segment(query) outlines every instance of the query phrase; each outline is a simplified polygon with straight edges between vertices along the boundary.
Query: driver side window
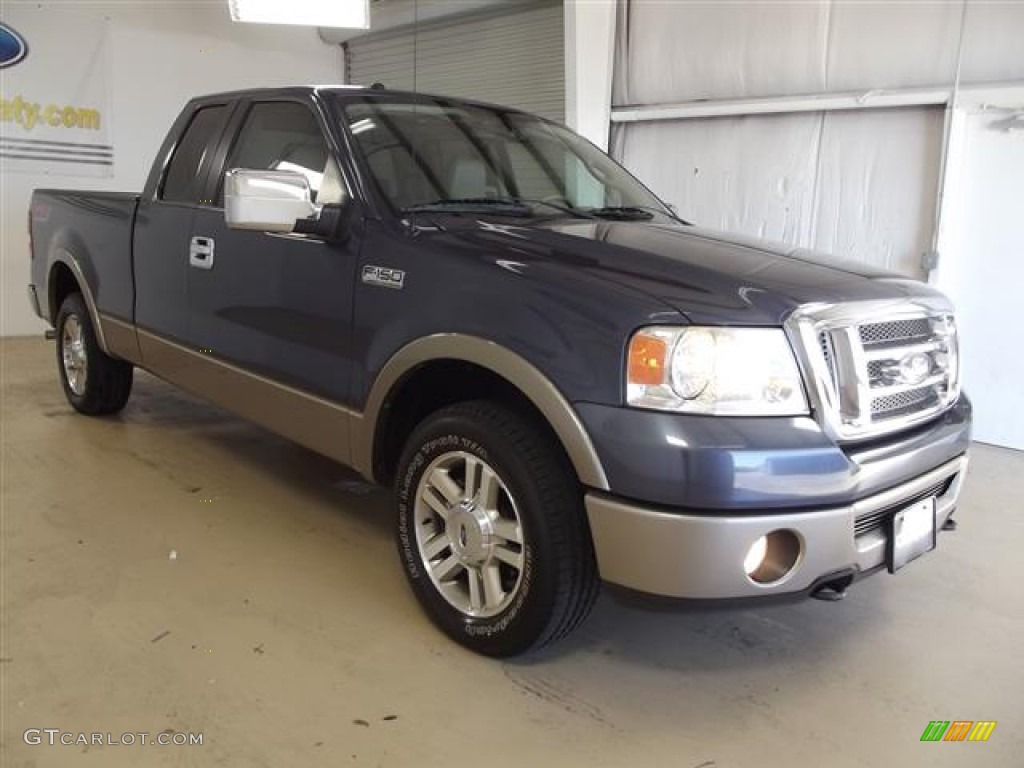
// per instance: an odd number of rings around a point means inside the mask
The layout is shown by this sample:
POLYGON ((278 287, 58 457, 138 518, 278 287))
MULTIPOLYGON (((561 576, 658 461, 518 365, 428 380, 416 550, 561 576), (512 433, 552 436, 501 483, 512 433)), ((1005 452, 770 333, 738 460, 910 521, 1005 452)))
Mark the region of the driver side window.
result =
POLYGON ((313 201, 321 204, 342 202, 344 186, 337 164, 329 151, 321 129, 309 107, 295 102, 262 102, 252 105, 242 129, 228 157, 226 169, 241 168, 259 170, 286 170, 298 172, 306 177, 313 193, 313 201))

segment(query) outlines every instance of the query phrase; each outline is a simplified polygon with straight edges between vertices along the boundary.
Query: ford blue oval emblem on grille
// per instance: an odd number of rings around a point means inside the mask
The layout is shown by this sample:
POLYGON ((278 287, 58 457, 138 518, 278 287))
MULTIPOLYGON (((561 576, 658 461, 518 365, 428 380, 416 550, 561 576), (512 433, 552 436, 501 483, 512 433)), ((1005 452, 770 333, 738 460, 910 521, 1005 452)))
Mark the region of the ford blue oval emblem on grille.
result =
POLYGON ((5 24, 0 23, 0 68, 5 68, 16 64, 26 57, 28 51, 28 47, 24 39, 13 29, 5 24))
POLYGON ((905 356, 899 363, 898 368, 901 379, 908 384, 918 384, 922 382, 930 375, 932 368, 932 362, 929 355, 922 353, 913 353, 905 356))

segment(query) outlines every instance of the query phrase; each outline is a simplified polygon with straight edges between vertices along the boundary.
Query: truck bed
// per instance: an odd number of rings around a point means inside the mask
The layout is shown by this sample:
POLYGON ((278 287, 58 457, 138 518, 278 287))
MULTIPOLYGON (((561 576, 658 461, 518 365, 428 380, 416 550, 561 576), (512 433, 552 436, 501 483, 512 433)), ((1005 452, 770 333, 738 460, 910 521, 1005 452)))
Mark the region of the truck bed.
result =
POLYGON ((51 306, 50 296, 45 293, 50 269, 61 251, 74 254, 74 260, 88 284, 98 311, 129 321, 133 318, 135 295, 132 271, 132 244, 134 217, 139 198, 136 193, 47 189, 34 191, 30 210, 31 260, 32 283, 36 288, 43 315, 52 320, 58 308, 51 306))

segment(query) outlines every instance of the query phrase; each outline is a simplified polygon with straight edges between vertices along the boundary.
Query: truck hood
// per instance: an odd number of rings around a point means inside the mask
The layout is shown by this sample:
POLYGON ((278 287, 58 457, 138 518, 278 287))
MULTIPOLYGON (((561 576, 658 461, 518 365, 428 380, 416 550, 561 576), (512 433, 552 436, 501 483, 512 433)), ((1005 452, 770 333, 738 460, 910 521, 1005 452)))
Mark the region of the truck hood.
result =
POLYGON ((564 220, 519 222, 462 216, 443 216, 436 221, 444 231, 483 253, 526 264, 538 260, 566 267, 566 279, 571 281, 573 272, 586 272, 659 299, 697 324, 779 325, 796 307, 812 303, 907 299, 938 296, 937 292, 922 283, 863 264, 838 261, 820 253, 696 227, 638 222, 564 220))

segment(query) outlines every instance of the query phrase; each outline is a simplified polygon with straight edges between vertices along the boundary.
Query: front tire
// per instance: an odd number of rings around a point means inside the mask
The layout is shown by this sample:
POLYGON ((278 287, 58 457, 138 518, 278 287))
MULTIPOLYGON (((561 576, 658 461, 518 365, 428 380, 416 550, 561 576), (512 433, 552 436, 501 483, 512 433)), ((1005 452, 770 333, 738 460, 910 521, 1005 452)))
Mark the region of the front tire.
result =
POLYGON ((130 363, 110 357, 99 346, 88 310, 81 294, 73 293, 66 297, 59 310, 56 323, 56 355, 62 387, 69 403, 79 412, 90 415, 99 415, 115 413, 123 409, 130 395, 133 381, 133 367, 130 363))
POLYGON ((403 567, 414 594, 432 621, 454 640, 477 653, 505 658, 546 645, 570 633, 589 614, 599 588, 592 545, 582 506, 581 492, 570 464, 549 435, 534 422, 499 402, 475 401, 449 406, 432 414, 414 430, 402 455, 397 476, 397 543, 403 567))

